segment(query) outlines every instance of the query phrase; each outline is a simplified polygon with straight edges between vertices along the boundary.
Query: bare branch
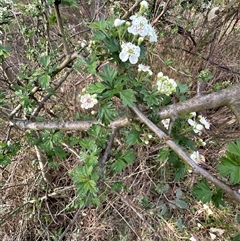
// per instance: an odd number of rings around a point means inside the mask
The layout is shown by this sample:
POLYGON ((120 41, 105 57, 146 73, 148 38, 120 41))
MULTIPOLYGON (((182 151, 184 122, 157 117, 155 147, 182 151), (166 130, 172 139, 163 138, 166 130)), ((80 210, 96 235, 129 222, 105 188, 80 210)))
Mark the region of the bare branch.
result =
MULTIPOLYGON (((74 130, 87 131, 93 124, 104 125, 99 121, 59 121, 61 122, 55 121, 50 121, 40 122, 25 120, 20 120, 14 119, 10 121, 13 125, 21 129, 26 130, 26 129, 33 130, 50 130, 54 129, 63 130, 74 130)), ((127 125, 130 123, 129 119, 125 116, 118 119, 117 119, 109 124, 108 128, 113 128, 122 127, 127 125)))
MULTIPOLYGON (((42 100, 38 103, 38 107, 33 111, 32 116, 35 117, 39 114, 40 111, 43 107, 45 102, 54 94, 51 93, 49 93, 43 97, 42 100)), ((72 72, 72 68, 70 69, 68 69, 65 73, 54 86, 52 89, 53 89, 53 92, 55 92, 67 78, 70 74, 72 72)))
POLYGON ((165 140, 165 142, 172 150, 178 154, 178 156, 182 158, 182 160, 192 167, 195 173, 199 173, 209 181, 211 182, 222 189, 227 193, 236 201, 240 204, 240 194, 236 191, 233 190, 227 185, 215 177, 207 171, 201 167, 193 160, 189 157, 183 149, 179 146, 167 135, 162 131, 153 123, 135 106, 131 108, 143 123, 147 125, 159 138, 165 140))
POLYGON ((39 163, 39 167, 41 171, 42 175, 43 178, 45 182, 51 186, 52 186, 51 176, 49 175, 48 170, 48 164, 46 158, 42 152, 42 151, 39 147, 35 145, 35 149, 37 157, 39 163))
MULTIPOLYGON (((163 107, 159 113, 161 119, 164 119, 189 113, 194 111, 195 112, 208 109, 215 108, 221 106, 229 106, 229 107, 234 103, 235 103, 240 100, 240 84, 236 84, 226 89, 221 90, 210 94, 198 96, 194 97, 183 102, 181 102, 163 107)), ((236 116, 235 112, 234 113, 236 116)))
POLYGON ((65 54, 68 55, 70 54, 70 52, 67 42, 63 26, 62 19, 60 14, 59 7, 60 2, 56 1, 54 3, 55 13, 56 11, 56 17, 58 25, 61 35, 63 41, 64 49, 65 54))
POLYGON ((132 6, 121 18, 124 19, 128 18, 130 15, 137 7, 141 1, 142 0, 139 0, 135 1, 135 2, 132 6))
POLYGON ((156 23, 157 23, 167 10, 169 5, 171 1, 172 0, 168 0, 165 4, 162 11, 159 15, 160 16, 158 16, 153 20, 151 24, 152 24, 153 27, 156 23))

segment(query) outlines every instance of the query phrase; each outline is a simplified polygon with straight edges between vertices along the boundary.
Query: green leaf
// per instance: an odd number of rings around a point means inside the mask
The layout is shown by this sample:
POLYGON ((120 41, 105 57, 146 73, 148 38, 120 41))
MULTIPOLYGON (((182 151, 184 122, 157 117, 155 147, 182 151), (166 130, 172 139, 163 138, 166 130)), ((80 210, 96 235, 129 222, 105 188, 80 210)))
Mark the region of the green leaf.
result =
POLYGON ((102 40, 106 38, 106 35, 101 31, 100 30, 96 30, 95 32, 94 30, 94 36, 93 34, 92 40, 102 40))
POLYGON ((104 31, 107 27, 109 24, 109 22, 104 20, 99 20, 101 21, 96 21, 90 24, 90 27, 94 29, 98 29, 104 31))
POLYGON ((197 199, 197 200, 201 201, 200 200, 204 203, 210 202, 213 194, 212 191, 209 186, 207 182, 205 181, 207 180, 202 180, 202 181, 194 185, 193 190, 192 188, 192 193, 197 199))
POLYGON ((222 176, 226 176, 229 175, 230 177, 230 181, 232 184, 236 184, 240 182, 240 165, 233 160, 230 159, 226 157, 223 157, 219 160, 221 160, 221 165, 220 163, 217 167, 217 169, 222 176))
POLYGON ((0 44, 0 60, 4 60, 2 59, 7 58, 10 54, 10 48, 8 47, 6 47, 0 44))
POLYGON ((136 99, 134 95, 135 94, 137 93, 131 89, 126 89, 128 90, 122 90, 120 93, 120 97, 122 100, 124 105, 127 106, 131 107, 135 104, 133 103, 136 102, 136 99))
POLYGON ((109 83, 110 83, 111 87, 114 87, 114 82, 113 82, 116 77, 118 73, 117 70, 109 65, 105 65, 107 66, 104 66, 103 71, 102 73, 99 73, 99 76, 105 81, 109 83))
POLYGON ((158 183, 155 188, 155 190, 156 190, 158 194, 167 194, 169 190, 170 187, 169 184, 158 183))
POLYGON ((233 241, 239 241, 240 239, 240 234, 238 234, 232 238, 230 239, 233 241))
POLYGON ((118 181, 114 182, 111 186, 111 190, 118 192, 120 192, 122 190, 123 186, 123 182, 121 181, 118 181))
POLYGON ((133 151, 129 150, 127 150, 125 154, 124 154, 122 158, 125 159, 123 160, 129 164, 132 164, 134 161, 136 157, 133 151))
POLYGON ((116 52, 120 50, 120 45, 118 40, 114 37, 108 37, 103 40, 105 44, 105 47, 108 51, 109 49, 111 53, 116 52))
POLYGON ((54 148, 54 152, 56 155, 60 160, 64 160, 66 158, 67 154, 62 148, 57 146, 57 147, 54 148))
POLYGON ((116 161, 112 163, 111 168, 117 173, 123 172, 121 171, 123 170, 126 168, 126 164, 124 160, 120 159, 117 159, 116 161))
POLYGON ((237 214, 237 221, 239 225, 240 223, 240 214, 237 214))
POLYGON ((169 157, 170 151, 170 149, 168 148, 164 148, 160 149, 157 157, 159 157, 157 158, 163 161, 167 161, 169 157))
POLYGON ((176 206, 182 209, 187 209, 188 208, 188 204, 184 201, 179 199, 176 199, 175 202, 176 206))
POLYGON ((183 229, 182 220, 181 218, 178 218, 177 222, 177 226, 180 231, 184 230, 183 229))
MULTIPOLYGON (((157 106, 159 105, 160 98, 158 92, 154 91, 151 91, 144 89, 142 91, 141 89, 141 94, 143 94, 143 98, 144 102, 146 102, 148 107, 157 106)), ((142 88, 141 86, 140 88, 142 88)))
POLYGON ((94 84, 90 84, 86 92, 92 94, 102 93, 105 89, 106 87, 100 82, 98 82, 94 84))
POLYGON ((185 84, 177 83, 177 86, 179 90, 179 93, 182 94, 187 93, 189 89, 187 84, 185 84))
POLYGON ((46 74, 44 75, 39 78, 39 82, 42 88, 45 89, 48 87, 49 87, 50 82, 51 78, 49 75, 46 74))
POLYGON ((141 143, 141 141, 140 136, 141 132, 136 130, 135 128, 134 128, 130 130, 126 136, 126 144, 130 146, 135 144, 137 143, 141 143))
POLYGON ((89 166, 94 165, 96 165, 98 162, 98 156, 95 155, 95 153, 90 153, 92 154, 88 155, 88 157, 85 162, 85 165, 89 166))
POLYGON ((43 56, 39 58, 39 62, 43 65, 44 68, 47 68, 49 66, 51 58, 49 57, 51 56, 43 56))
POLYGON ((223 195, 224 193, 222 189, 218 188, 217 187, 217 192, 213 194, 212 199, 213 204, 218 208, 220 207, 220 205, 224 206, 225 204, 223 200, 223 195))
POLYGON ((95 140, 88 138, 84 138, 79 141, 82 148, 85 148, 87 150, 91 150, 94 145, 95 147, 95 140))
POLYGON ((78 8, 79 7, 76 1, 74 0, 61 0, 61 4, 63 5, 77 7, 78 8))
POLYGON ((240 139, 238 139, 237 142, 237 144, 236 144, 232 142, 229 143, 228 147, 228 151, 231 153, 236 155, 240 157, 240 139))
POLYGON ((101 105, 100 106, 98 110, 98 117, 104 125, 108 125, 110 122, 114 120, 117 115, 117 111, 116 110, 113 106, 112 102, 108 102, 106 103, 105 103, 101 105))
POLYGON ((176 198, 179 199, 182 197, 182 191, 179 187, 176 192, 176 198))

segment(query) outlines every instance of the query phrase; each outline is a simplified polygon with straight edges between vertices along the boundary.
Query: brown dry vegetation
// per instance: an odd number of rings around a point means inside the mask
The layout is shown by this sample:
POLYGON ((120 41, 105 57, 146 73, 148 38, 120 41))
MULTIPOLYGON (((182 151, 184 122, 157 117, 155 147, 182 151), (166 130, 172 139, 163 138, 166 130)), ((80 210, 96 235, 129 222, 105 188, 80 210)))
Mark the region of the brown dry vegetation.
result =
MULTIPOLYGON (((116 175, 106 182, 102 180, 99 184, 102 203, 98 208, 92 206, 81 209, 74 207, 77 194, 72 180, 68 172, 79 164, 78 157, 80 150, 79 146, 70 147, 63 144, 62 148, 67 152, 67 157, 62 160, 55 157, 49 162, 47 171, 52 183, 46 183, 39 167, 36 151, 26 140, 28 132, 14 128, 9 129, 8 121, 2 121, 0 127, 0 135, 1 141, 5 141, 10 132, 10 142, 19 142, 21 149, 11 160, 10 164, 0 170, 0 240, 8 241, 13 240, 59 240, 60 235, 68 226, 74 220, 64 239, 68 241, 73 240, 117 240, 189 240, 192 235, 198 240, 210 240, 210 228, 217 228, 225 231, 223 235, 216 234, 216 240, 228 240, 239 232, 240 228, 236 220, 236 216, 240 211, 239 205, 230 200, 226 200, 226 206, 217 209, 209 203, 212 213, 206 207, 191 196, 190 191, 193 182, 197 181, 198 177, 191 173, 187 174, 183 181, 174 182, 174 171, 169 163, 162 162, 157 157, 158 150, 166 145, 154 136, 149 140, 149 144, 141 144, 134 146, 133 150, 137 155, 136 161, 125 169, 121 174, 116 175), (185 210, 177 208, 169 203, 174 198, 179 187, 183 192, 183 199, 189 203, 189 208, 185 210), (119 193, 111 190, 108 183, 122 181, 125 188, 119 193), (157 193, 156 188, 159 183, 169 185, 169 191, 163 195, 157 193), (162 217, 160 213, 164 202, 170 207, 171 215, 162 217), (176 224, 178 218, 182 219, 183 229, 179 230, 176 224), (77 211, 80 215, 74 221, 77 211)), ((156 48, 149 57, 149 64, 155 73, 161 71, 173 78, 184 83, 188 83, 190 87, 189 97, 196 95, 198 87, 197 77, 200 70, 209 68, 214 77, 205 85, 199 87, 202 94, 214 91, 217 83, 224 88, 227 80, 230 84, 239 83, 240 75, 240 60, 239 56, 240 46, 239 4, 222 13, 218 21, 206 22, 206 11, 202 13, 193 10, 186 10, 179 12, 182 8, 174 6, 179 1, 172 1, 172 10, 167 14, 166 19, 185 28, 192 24, 191 32, 197 46, 185 36, 174 32, 172 28, 160 20, 155 27, 162 35, 156 48), (165 60, 170 60, 174 63, 168 66, 165 60), (233 13, 229 20, 225 18, 233 13)), ((240 137, 239 123, 229 109, 225 107, 207 110, 203 113, 212 123, 210 130, 203 133, 202 138, 207 142, 207 146, 201 150, 206 159, 205 165, 217 176, 215 169, 220 156, 224 154, 227 142, 240 137)), ((94 80, 94 76, 90 76, 80 71, 73 71, 57 91, 46 103, 39 116, 49 120, 73 120, 74 116, 86 114, 79 106, 78 96, 82 89, 94 80)), ((23 21, 30 26, 37 27, 39 23, 30 16, 21 16, 16 9, 15 24, 8 29, 5 36, 1 36, 1 40, 12 47, 11 56, 7 59, 7 63, 13 73, 18 74, 24 63, 30 71, 37 67, 36 61, 26 58, 23 36, 18 32, 19 22, 23 21)), ((86 24, 93 16, 94 2, 91 9, 85 1, 77 1, 82 8, 66 7, 60 7, 62 13, 70 48, 74 49, 79 40, 91 38, 91 33, 86 24)), ((8 92, 8 97, 12 105, 6 108, 13 109, 19 105, 9 87, 12 83, 3 82, 7 74, 1 73, 0 87, 8 92)), ((127 126, 117 133, 112 150, 125 148, 122 133, 129 128, 127 126)), ((53 46, 57 48, 61 43, 56 25, 52 25, 50 29, 53 46)), ((67 131, 63 135, 83 137, 85 134, 79 131, 67 131)), ((37 45, 38 35, 30 38, 31 46, 37 45)), ((125 1, 122 6, 128 10, 134 1, 125 1)), ((152 21, 159 13, 157 6, 152 11, 152 21)), ((221 8, 225 9, 229 1, 222 1, 221 8)), ((106 16, 112 3, 106 2, 106 16)), ((55 78, 56 82, 64 74, 63 70, 55 78)), ((145 134, 150 133, 146 127, 142 125, 145 134)), ((19 119, 24 114, 20 110, 19 119)), ((44 97, 41 92, 37 98, 44 97)), ((47 157, 42 152, 43 158, 47 157)), ((162 1, 156 1, 158 5, 162 1)), ((28 4, 28 0, 23 3, 28 4)))

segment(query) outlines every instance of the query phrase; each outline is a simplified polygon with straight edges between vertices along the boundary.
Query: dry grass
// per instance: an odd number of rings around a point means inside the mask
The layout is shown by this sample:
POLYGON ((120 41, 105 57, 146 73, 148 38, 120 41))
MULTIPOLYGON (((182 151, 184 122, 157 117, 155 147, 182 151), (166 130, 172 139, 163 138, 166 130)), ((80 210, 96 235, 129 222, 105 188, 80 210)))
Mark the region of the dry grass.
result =
MULTIPOLYGON (((170 163, 163 163, 157 157, 157 153, 164 145, 154 137, 148 145, 142 143, 131 148, 138 155, 133 165, 128 166, 121 174, 110 176, 110 180, 99 182, 101 206, 97 208, 92 206, 82 209, 80 215, 67 234, 65 240, 85 241, 90 240, 102 241, 109 240, 114 241, 151 240, 188 240, 192 235, 198 240, 211 240, 209 233, 211 227, 225 230, 223 235, 216 234, 216 240, 223 241, 228 240, 239 231, 240 226, 236 223, 236 215, 240 213, 239 205, 226 200, 226 206, 218 209, 209 204, 209 209, 201 203, 196 201, 190 194, 190 184, 195 178, 193 174, 188 174, 181 182, 174 182, 174 171, 170 163), (174 199, 179 188, 183 191, 183 199, 189 203, 189 209, 178 209, 169 202, 174 199), (169 184, 169 191, 162 196, 155 189, 159 185, 169 184), (121 180, 124 188, 121 192, 111 190, 110 185, 121 180), (163 204, 167 204, 169 215, 161 215, 163 204), (177 226, 177 221, 180 217, 183 224, 182 231, 177 226)), ((67 157, 63 161, 55 157, 49 164, 49 173, 52 179, 51 186, 45 183, 38 165, 35 150, 25 141, 25 133, 15 130, 10 133, 12 142, 18 140, 21 146, 21 151, 14 157, 6 168, 1 168, 0 211, 0 240, 8 241, 13 240, 22 241, 29 240, 56 240, 72 220, 77 210, 75 203, 76 197, 76 191, 68 172, 78 165, 78 157, 66 147, 62 147, 67 153, 67 157), (59 192, 60 187, 63 191, 59 192)), ((173 34, 169 27, 164 27, 164 37, 159 40, 159 44, 149 60, 154 73, 161 71, 173 78, 190 85, 189 97, 196 93, 197 75, 201 69, 209 68, 215 77, 208 82, 202 92, 213 92, 215 83, 222 83, 228 79, 232 84, 239 82, 239 75, 223 70, 218 66, 226 66, 231 69, 238 70, 240 62, 238 49, 239 29, 235 29, 229 34, 222 37, 220 42, 214 41, 200 50, 194 49, 191 43, 181 35, 173 34), (197 51, 205 57, 209 57, 218 65, 213 65, 193 54, 197 51), (173 61, 173 65, 165 65, 168 59, 173 61)), ((209 144, 202 150, 209 166, 214 168, 220 156, 224 154, 227 141, 234 140, 240 136, 239 125, 226 107, 215 110, 209 110, 204 113, 212 124, 211 130, 205 133, 203 137, 209 144)), ((63 84, 54 97, 49 100, 46 107, 54 113, 58 119, 71 120, 76 114, 83 115, 77 96, 81 91, 93 78, 78 72, 71 75, 67 82, 63 84)), ((75 12, 74 21, 71 22, 71 26, 76 27, 74 31, 83 31, 77 20, 83 18, 82 14, 86 14, 87 8, 81 12, 75 12)), ((208 27, 200 24, 194 30, 196 43, 201 40, 208 27)), ((7 134, 7 123, 1 123, 1 139, 3 142, 7 134)), ((15 63, 11 58, 12 63, 18 72, 21 60, 26 61, 21 54, 15 63)), ((114 144, 113 150, 117 149, 122 141, 123 136, 119 132, 117 136, 119 141, 114 144)), ((80 137, 86 134, 74 132, 66 132, 67 136, 75 135, 80 137)), ((16 45, 13 49, 14 54, 25 52, 16 45)), ((173 12, 169 19, 174 21, 179 13, 173 12)), ((184 27, 188 26, 188 21, 183 19, 179 24, 184 27)), ((46 118, 51 119, 45 110, 40 114, 46 118)), ((79 146, 73 146, 75 153, 81 152, 79 146)), ((66 10, 66 20, 73 16, 66 10)), ((75 39, 78 39, 79 34, 72 41, 74 47, 75 39)), ((190 16, 189 11, 185 16, 190 16)), ((160 26, 158 31, 162 31, 160 26)))

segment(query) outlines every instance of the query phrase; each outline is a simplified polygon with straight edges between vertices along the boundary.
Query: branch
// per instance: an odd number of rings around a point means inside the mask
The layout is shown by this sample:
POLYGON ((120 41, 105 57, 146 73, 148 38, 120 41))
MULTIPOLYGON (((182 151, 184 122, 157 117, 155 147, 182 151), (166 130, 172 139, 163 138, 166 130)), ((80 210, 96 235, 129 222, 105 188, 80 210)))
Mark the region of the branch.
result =
POLYGON ((171 1, 172 0, 168 0, 165 4, 162 11, 159 15, 159 16, 154 19, 151 24, 152 24, 153 27, 156 23, 157 23, 167 10, 169 5, 171 1))
POLYGON ((54 90, 50 93, 49 93, 43 97, 41 101, 38 103, 38 107, 34 109, 33 114, 32 112, 32 117, 34 117, 38 116, 38 115, 40 111, 43 107, 45 102, 49 99, 67 78, 70 74, 72 72, 72 68, 71 68, 67 70, 63 76, 59 79, 57 83, 55 83, 54 87, 51 89, 54 90))
POLYGON ((138 7, 140 2, 142 1, 140 0, 139 0, 135 1, 135 2, 132 6, 121 18, 122 19, 127 19, 134 10, 138 7))
MULTIPOLYGON (((240 100, 240 84, 237 84, 227 88, 213 93, 201 96, 197 96, 187 100, 183 102, 181 102, 164 107, 160 110, 159 114, 161 119, 164 119, 189 113, 194 111, 195 112, 199 111, 218 107, 223 106, 229 106, 231 109, 231 106, 235 103, 240 100)), ((234 113, 240 124, 239 114, 239 112, 237 116, 236 114, 236 110, 234 113)))
POLYGON ((61 1, 59 2, 60 1, 55 1, 54 4, 55 11, 56 13, 56 17, 58 25, 62 38, 64 47, 64 51, 66 55, 69 55, 70 53, 70 51, 67 43, 65 34, 63 26, 62 20, 59 9, 59 5, 61 1))
MULTIPOLYGON (((92 125, 96 124, 104 126, 100 121, 51 121, 39 122, 35 121, 23 120, 13 119, 12 121, 11 119, 11 124, 21 129, 26 130, 26 129, 31 130, 50 130, 54 129, 61 130, 74 130, 87 131, 92 125)), ((108 128, 112 128, 123 127, 129 124, 130 123, 129 119, 125 116, 120 118, 119 118, 109 124, 108 128)))
POLYGON ((240 194, 236 191, 232 190, 229 186, 225 184, 207 171, 201 167, 187 155, 185 151, 173 141, 172 141, 168 135, 167 135, 162 131, 153 123, 135 106, 131 108, 143 123, 147 125, 159 138, 165 140, 165 142, 174 152, 178 154, 178 156, 182 158, 186 163, 192 167, 195 173, 199 173, 209 181, 211 182, 222 189, 227 193, 236 201, 240 204, 240 194))

